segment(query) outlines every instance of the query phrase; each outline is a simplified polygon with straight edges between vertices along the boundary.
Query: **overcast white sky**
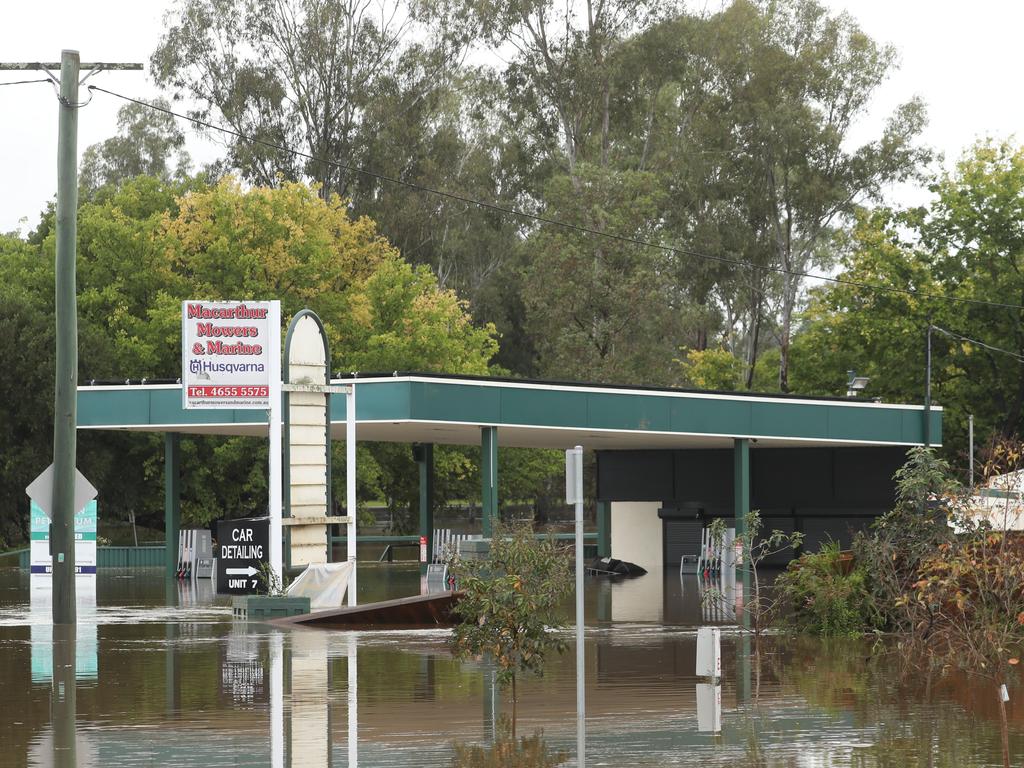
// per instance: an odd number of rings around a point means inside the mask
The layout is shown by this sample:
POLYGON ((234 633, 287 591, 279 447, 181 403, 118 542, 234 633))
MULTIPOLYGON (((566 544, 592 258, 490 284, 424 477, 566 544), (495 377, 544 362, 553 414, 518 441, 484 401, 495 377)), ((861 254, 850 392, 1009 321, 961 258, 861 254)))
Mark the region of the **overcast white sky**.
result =
MULTIPOLYGON (((824 0, 830 8, 849 11, 873 38, 894 44, 901 53, 902 68, 881 90, 865 130, 874 132, 893 107, 913 95, 921 96, 929 107, 930 122, 923 140, 946 155, 948 164, 979 137, 1024 137, 1024 99, 1020 99, 1021 30, 1024 26, 1024 4, 1005 0, 824 0)), ((0 34, 0 61, 58 60, 62 47, 80 50, 83 60, 147 62, 162 30, 161 19, 171 0, 59 0, 41 1, 6 0, 0 34)), ((0 232, 31 228, 55 189, 57 105, 50 85, 36 84, 0 88, 0 232)), ((119 101, 100 93, 79 115, 79 150, 113 134, 119 101)), ((147 99, 157 93, 147 73, 102 73, 93 81, 115 90, 147 99)), ((197 161, 211 160, 217 151, 190 138, 190 150, 197 161)), ((920 202, 921 197, 906 189, 898 191, 901 201, 920 202)), ((24 73, 0 72, 0 82, 23 78, 24 73)))

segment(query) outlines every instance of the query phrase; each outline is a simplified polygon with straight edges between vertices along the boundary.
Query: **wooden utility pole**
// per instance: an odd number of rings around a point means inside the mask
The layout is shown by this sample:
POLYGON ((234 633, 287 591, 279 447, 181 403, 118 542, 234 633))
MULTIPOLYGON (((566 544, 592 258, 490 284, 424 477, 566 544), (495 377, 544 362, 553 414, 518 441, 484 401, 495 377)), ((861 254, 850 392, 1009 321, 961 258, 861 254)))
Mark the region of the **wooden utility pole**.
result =
POLYGON ((54 624, 74 624, 76 620, 75 563, 74 504, 76 475, 77 385, 78 362, 77 355, 76 251, 78 190, 77 167, 77 142, 78 110, 84 105, 79 102, 80 70, 88 69, 87 78, 97 72, 107 70, 142 70, 142 63, 81 63, 78 51, 63 50, 60 63, 24 62, 0 63, 0 70, 42 70, 59 87, 58 102, 59 113, 56 218, 55 305, 56 337, 52 515, 50 539, 52 562, 52 616, 54 624), (50 72, 60 69, 59 79, 50 72))

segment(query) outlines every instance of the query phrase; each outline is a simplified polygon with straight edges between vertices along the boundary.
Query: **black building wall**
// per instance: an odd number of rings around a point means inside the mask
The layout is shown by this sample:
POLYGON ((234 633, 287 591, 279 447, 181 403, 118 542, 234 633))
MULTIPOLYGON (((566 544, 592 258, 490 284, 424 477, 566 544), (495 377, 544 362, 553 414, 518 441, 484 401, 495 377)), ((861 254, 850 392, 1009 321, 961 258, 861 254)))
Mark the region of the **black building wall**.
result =
MULTIPOLYGON (((847 546, 854 531, 868 525, 876 517, 891 509, 895 496, 894 472, 906 461, 905 447, 798 448, 758 448, 752 444, 750 452, 751 476, 751 508, 760 511, 765 529, 798 530, 805 534, 805 549, 816 550, 821 542, 831 538, 847 546)), ((599 501, 658 501, 663 505, 659 513, 665 520, 720 517, 733 518, 733 451, 729 449, 706 450, 642 451, 598 451, 597 456, 597 492, 599 501)), ((675 551, 666 554, 666 562, 679 562, 675 551)))

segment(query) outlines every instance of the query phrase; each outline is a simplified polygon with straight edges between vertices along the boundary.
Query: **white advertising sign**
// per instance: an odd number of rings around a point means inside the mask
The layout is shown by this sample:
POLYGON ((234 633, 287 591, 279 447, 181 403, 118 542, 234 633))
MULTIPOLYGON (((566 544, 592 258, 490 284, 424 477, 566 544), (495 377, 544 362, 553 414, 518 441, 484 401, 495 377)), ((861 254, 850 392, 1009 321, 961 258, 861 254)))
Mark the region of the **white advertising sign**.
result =
POLYGON ((270 384, 272 372, 271 356, 280 354, 280 349, 272 349, 271 328, 276 331, 273 338, 280 338, 280 304, 276 301, 252 302, 227 302, 183 301, 182 306, 182 374, 183 408, 188 409, 268 409, 270 401, 270 384))

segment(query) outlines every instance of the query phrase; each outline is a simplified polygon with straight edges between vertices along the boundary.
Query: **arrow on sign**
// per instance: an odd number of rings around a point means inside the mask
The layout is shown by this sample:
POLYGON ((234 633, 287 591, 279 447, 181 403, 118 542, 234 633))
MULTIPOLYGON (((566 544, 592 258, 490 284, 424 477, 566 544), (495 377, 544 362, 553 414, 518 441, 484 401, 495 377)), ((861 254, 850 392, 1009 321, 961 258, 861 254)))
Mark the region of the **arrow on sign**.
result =
MULTIPOLYGON (((25 488, 28 495, 52 521, 53 463, 25 488)), ((76 473, 74 493, 74 513, 81 511, 87 503, 96 497, 98 493, 97 489, 76 469, 76 473)))
POLYGON ((226 568, 226 574, 228 575, 254 576, 259 572, 253 566, 249 566, 246 568, 226 568))

